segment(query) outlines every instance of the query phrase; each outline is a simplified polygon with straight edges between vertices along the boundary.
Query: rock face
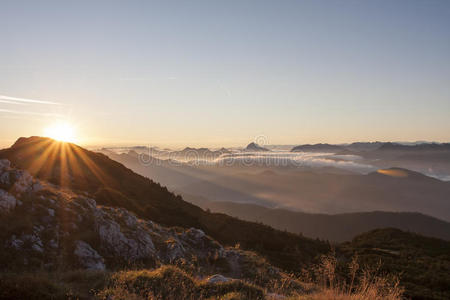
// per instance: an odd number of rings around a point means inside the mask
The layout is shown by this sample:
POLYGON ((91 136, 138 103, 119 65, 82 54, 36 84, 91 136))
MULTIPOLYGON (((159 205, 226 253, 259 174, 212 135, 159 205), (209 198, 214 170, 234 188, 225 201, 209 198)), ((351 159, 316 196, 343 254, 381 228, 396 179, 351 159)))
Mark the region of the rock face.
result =
MULTIPOLYGON (((121 265, 150 267, 162 264, 195 264, 199 267, 221 272, 225 271, 235 277, 240 277, 240 263, 246 254, 238 250, 225 248, 199 229, 191 228, 187 230, 165 227, 151 221, 142 219, 125 209, 98 205, 94 198, 85 193, 81 194, 41 181, 37 181, 27 173, 12 167, 8 161, 0 160, 0 213, 5 217, 17 223, 0 222, 0 232, 11 232, 11 236, 0 235, 0 258, 10 256, 14 258, 14 262, 7 260, 0 262, 6 267, 16 268, 19 261, 23 263, 22 267, 55 269, 61 267, 81 268, 97 270, 103 270, 121 265)), ((220 275, 215 275, 209 279, 215 282, 224 282, 230 279, 220 275)))
POLYGON ((28 191, 33 188, 33 184, 37 184, 39 182, 35 180, 34 181, 31 175, 27 172, 23 170, 19 170, 12 168, 10 162, 5 159, 0 159, 0 188, 13 192, 13 193, 22 194, 28 191))
POLYGON ((12 195, 5 191, 1 189, 0 190, 0 213, 4 212, 8 212, 15 208, 16 206, 16 198, 12 195))
POLYGON ((98 234, 103 248, 114 256, 118 256, 131 261, 135 261, 153 256, 155 253, 155 248, 148 229, 145 225, 145 222, 138 221, 136 217, 124 209, 102 208, 104 209, 96 209, 93 211, 95 220, 95 230, 98 234), (123 227, 118 223, 124 222, 123 227), (124 226, 128 230, 122 230, 124 226))
POLYGON ((74 254, 78 257, 80 265, 87 269, 96 270, 104 270, 105 268, 104 260, 90 245, 83 241, 79 240, 75 242, 75 247, 74 254))

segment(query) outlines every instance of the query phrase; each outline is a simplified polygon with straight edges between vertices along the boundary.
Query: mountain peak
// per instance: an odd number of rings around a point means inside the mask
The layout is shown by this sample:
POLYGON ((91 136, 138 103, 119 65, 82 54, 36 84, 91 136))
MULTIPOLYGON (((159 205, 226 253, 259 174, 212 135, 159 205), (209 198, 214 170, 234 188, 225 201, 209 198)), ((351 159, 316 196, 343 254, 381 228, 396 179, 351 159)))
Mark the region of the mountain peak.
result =
POLYGON ((11 147, 12 148, 18 148, 35 143, 46 142, 58 142, 50 138, 37 136, 31 136, 29 137, 19 137, 11 147))
POLYGON ((270 151, 270 150, 259 145, 253 142, 249 143, 245 149, 245 151, 270 151))

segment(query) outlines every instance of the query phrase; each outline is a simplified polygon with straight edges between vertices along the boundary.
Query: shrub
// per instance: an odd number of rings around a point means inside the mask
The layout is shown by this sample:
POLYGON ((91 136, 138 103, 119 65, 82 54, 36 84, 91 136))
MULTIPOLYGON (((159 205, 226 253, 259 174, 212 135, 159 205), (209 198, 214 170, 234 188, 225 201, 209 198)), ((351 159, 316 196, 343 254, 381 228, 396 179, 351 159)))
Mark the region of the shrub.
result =
POLYGON ((348 264, 348 271, 343 278, 336 270, 338 264, 334 251, 330 254, 322 256, 320 264, 313 269, 313 277, 319 290, 308 295, 298 295, 292 299, 304 300, 309 299, 313 300, 326 299, 347 300, 345 299, 360 300, 401 300, 404 290, 399 284, 399 279, 395 276, 388 276, 379 272, 381 264, 373 267, 369 267, 361 268, 358 262, 357 256, 353 257, 352 261, 348 264))

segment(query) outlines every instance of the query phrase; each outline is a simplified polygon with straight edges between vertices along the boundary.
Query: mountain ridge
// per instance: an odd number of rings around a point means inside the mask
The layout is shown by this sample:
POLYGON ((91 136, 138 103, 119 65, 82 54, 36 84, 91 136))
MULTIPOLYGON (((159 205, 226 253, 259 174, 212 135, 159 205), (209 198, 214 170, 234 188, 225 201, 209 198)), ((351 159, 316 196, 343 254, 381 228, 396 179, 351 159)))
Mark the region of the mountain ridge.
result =
POLYGON ((92 195, 99 204, 119 206, 134 212, 140 217, 147 218, 164 225, 169 226, 195 227, 200 229, 220 242, 226 245, 233 245, 239 243, 244 248, 257 250, 275 264, 289 269, 293 267, 298 268, 315 257, 319 253, 326 251, 327 244, 302 237, 295 234, 279 231, 264 225, 239 220, 222 214, 205 212, 200 208, 192 204, 185 202, 182 198, 171 193, 165 188, 149 179, 135 173, 121 164, 112 160, 105 155, 89 151, 73 144, 56 142, 48 138, 32 137, 19 139, 11 148, 0 150, 0 158, 7 158, 15 165, 22 169, 28 170, 33 176, 69 188, 86 192, 92 195))
POLYGON ((316 238, 337 242, 351 241, 355 236, 374 229, 391 227, 413 232, 427 236, 438 238, 446 240, 450 240, 450 223, 427 215, 415 212, 397 212, 379 211, 333 214, 318 214, 301 212, 278 208, 270 208, 255 204, 247 203, 225 202, 222 201, 218 202, 200 199, 193 196, 185 198, 193 203, 198 205, 203 208, 237 217, 241 219, 267 224, 275 228, 301 234, 307 237, 316 238))

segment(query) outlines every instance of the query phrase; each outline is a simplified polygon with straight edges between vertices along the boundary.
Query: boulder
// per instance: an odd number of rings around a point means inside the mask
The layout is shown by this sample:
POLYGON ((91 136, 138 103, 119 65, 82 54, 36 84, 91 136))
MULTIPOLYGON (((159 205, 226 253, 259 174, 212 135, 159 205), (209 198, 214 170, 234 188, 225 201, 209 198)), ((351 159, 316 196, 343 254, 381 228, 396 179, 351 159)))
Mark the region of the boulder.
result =
POLYGON ((224 276, 220 274, 217 274, 210 276, 207 280, 208 283, 214 284, 227 282, 231 281, 231 279, 224 276))
POLYGON ((134 261, 151 257, 155 252, 155 247, 148 232, 145 228, 138 226, 135 228, 126 228, 123 233, 121 229, 121 225, 113 218, 116 217, 117 210, 104 208, 101 210, 99 209, 95 214, 96 230, 102 243, 102 247, 106 250, 113 256, 119 256, 128 261, 134 261))
POLYGON ((10 174, 9 172, 4 172, 0 171, 0 184, 3 186, 9 187, 11 185, 11 181, 10 174))
POLYGON ((194 228, 190 228, 187 232, 187 235, 195 240, 199 240, 205 237, 205 233, 202 230, 194 228))
POLYGON ((42 253, 44 252, 44 246, 42 241, 38 234, 25 234, 21 236, 20 239, 22 242, 21 246, 23 247, 29 245, 31 245, 31 249, 37 252, 42 253))
POLYGON ((0 171, 8 170, 10 168, 11 164, 9 160, 5 159, 0 159, 0 171))
POLYGON ((166 241, 167 248, 166 251, 166 255, 164 258, 170 263, 172 263, 181 258, 185 258, 186 254, 186 251, 180 241, 177 239, 172 238, 166 241))
POLYGON ((28 191, 32 188, 33 182, 33 178, 27 171, 21 170, 15 170, 13 173, 15 180, 14 184, 13 189, 15 193, 20 194, 24 193, 28 191))
POLYGON ((79 240, 75 242, 75 247, 74 254, 78 259, 78 261, 82 267, 92 270, 105 270, 105 266, 103 257, 99 255, 97 251, 91 247, 88 243, 83 241, 79 240))
POLYGON ((36 181, 32 184, 32 188, 33 192, 37 192, 42 190, 43 188, 42 184, 38 181, 36 181))
POLYGON ((15 197, 4 190, 2 189, 0 189, 0 213, 5 213, 9 212, 15 208, 17 203, 17 201, 15 197))

